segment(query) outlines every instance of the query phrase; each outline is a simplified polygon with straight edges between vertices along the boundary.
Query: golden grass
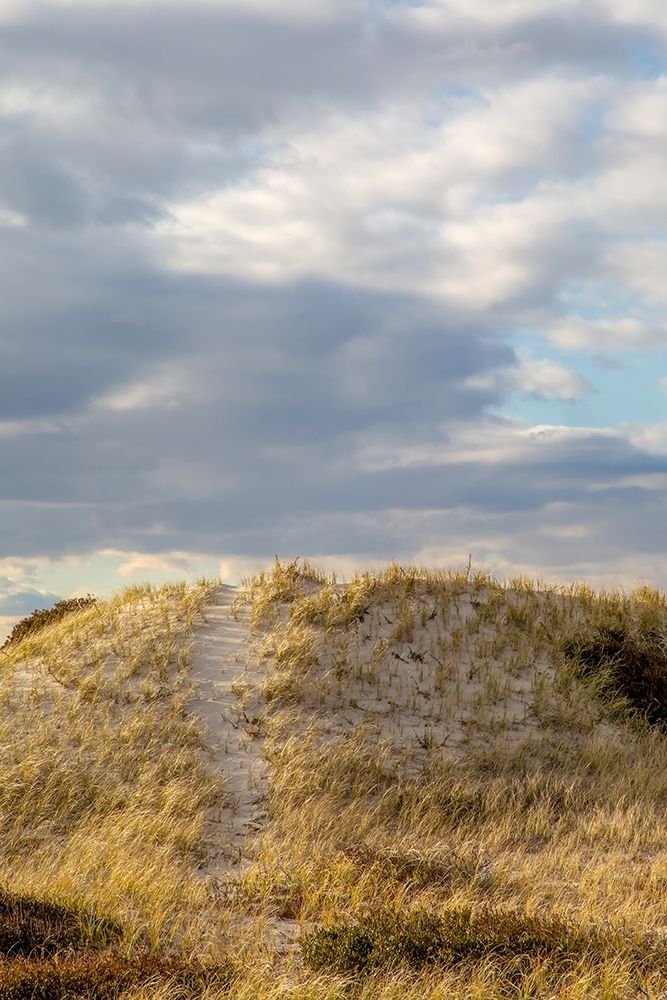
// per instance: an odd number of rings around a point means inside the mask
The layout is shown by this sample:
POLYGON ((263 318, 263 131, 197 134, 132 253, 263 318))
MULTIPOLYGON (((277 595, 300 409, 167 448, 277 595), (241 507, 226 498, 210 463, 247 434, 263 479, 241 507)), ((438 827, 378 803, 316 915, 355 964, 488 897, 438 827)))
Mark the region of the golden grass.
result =
MULTIPOLYGON (((664 887, 667 874, 667 743, 662 732, 627 717, 622 704, 597 700, 595 681, 579 678, 562 653, 563 640, 571 631, 612 621, 623 627, 665 628, 665 596, 644 587, 632 593, 596 593, 586 587, 544 589, 522 579, 505 587, 483 575, 393 567, 376 574, 361 574, 345 586, 290 565, 252 581, 245 592, 253 605, 259 648, 267 661, 268 737, 266 751, 273 766, 270 803, 272 823, 262 839, 255 866, 243 875, 240 898, 274 916, 299 919, 304 927, 335 926, 373 910, 501 906, 519 914, 550 914, 584 928, 604 928, 628 941, 641 934, 648 943, 667 929, 664 887)), ((626 997, 667 991, 667 970, 639 970, 622 951, 557 973, 539 959, 517 986, 490 955, 466 968, 410 977, 373 975, 360 994, 397 997, 440 996, 626 997)))
POLYGON ((208 807, 221 793, 219 784, 207 770, 203 739, 198 724, 183 709, 188 696, 188 650, 191 632, 209 597, 212 585, 203 583, 194 587, 131 588, 113 599, 67 618, 9 649, 0 659, 2 782, 0 786, 0 867, 6 887, 81 906, 118 919, 125 927, 127 941, 165 948, 186 935, 193 915, 204 907, 202 890, 192 879, 193 864, 202 850, 202 832, 208 807))
MULTIPOLYGON (((344 583, 297 561, 276 566, 247 582, 237 604, 250 609, 255 646, 266 667, 264 713, 255 730, 264 734, 264 754, 271 765, 267 825, 248 846, 250 861, 222 879, 215 900, 200 877, 209 811, 224 800, 224 784, 211 770, 202 727, 185 709, 190 696, 189 645, 214 585, 134 588, 48 628, 0 656, 0 859, 5 887, 88 909, 123 924, 125 947, 217 959, 231 951, 240 974, 228 986, 204 988, 201 997, 396 1000, 477 1000, 659 997, 667 992, 667 971, 662 964, 667 923, 667 740, 662 729, 645 724, 620 696, 612 700, 602 675, 584 676, 564 650, 570 636, 608 626, 658 637, 667 632, 667 601, 648 587, 629 593, 595 592, 587 587, 551 588, 522 579, 503 584, 483 574, 393 566, 344 583), (525 928, 568 927, 566 941, 596 941, 558 962, 526 945, 524 954, 488 945, 496 931, 453 961, 396 968, 381 962, 361 974, 305 965, 294 938, 323 928, 359 928, 383 913, 405 922, 420 913, 460 920, 499 912, 511 927, 525 928)), ((176 988, 157 981, 125 995, 176 1000, 176 988)))

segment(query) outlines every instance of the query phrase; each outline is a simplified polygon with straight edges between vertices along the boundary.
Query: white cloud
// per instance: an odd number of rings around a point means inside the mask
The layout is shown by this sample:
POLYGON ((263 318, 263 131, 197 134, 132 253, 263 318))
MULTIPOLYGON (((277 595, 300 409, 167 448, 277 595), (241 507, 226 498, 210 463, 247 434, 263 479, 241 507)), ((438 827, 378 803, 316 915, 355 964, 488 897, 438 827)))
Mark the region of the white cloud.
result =
POLYGON ((54 125, 56 117, 59 128, 76 124, 81 126, 90 121, 95 109, 95 100, 93 92, 73 93, 70 88, 62 84, 47 88, 29 80, 13 81, 0 82, 0 115, 5 116, 27 115, 33 118, 39 118, 54 125))
POLYGON ((0 420, 0 438, 12 438, 25 435, 57 434, 63 430, 67 422, 54 420, 30 419, 22 420, 0 420))
POLYGON ((667 9, 661 0, 605 0, 605 4, 612 18, 622 23, 642 26, 656 29, 660 31, 667 31, 667 9))
POLYGON ((110 557, 121 561, 116 572, 122 577, 139 576, 146 574, 172 575, 177 578, 190 573, 193 565, 202 560, 200 556, 192 553, 176 551, 157 554, 142 552, 130 552, 113 549, 102 549, 96 554, 102 557, 110 557))
POLYGON ((4 227, 9 228, 19 228, 24 227, 27 223, 26 217, 10 209, 0 208, 0 228, 4 227))
POLYGON ((649 307, 657 306, 661 307, 667 304, 667 284, 664 277, 667 272, 667 240, 646 238, 640 241, 621 241, 611 246, 607 254, 606 263, 610 276, 615 277, 618 282, 639 296, 642 301, 649 307))
POLYGON ((10 582, 23 587, 34 582, 43 570, 48 560, 37 558, 22 558, 10 557, 0 559, 0 577, 10 582))
POLYGON ((95 400, 95 405, 100 408, 119 412, 146 409, 171 409, 179 407, 191 392, 192 388, 184 371, 170 366, 163 366, 153 374, 152 378, 116 388, 95 400))
POLYGON ((543 444, 552 449, 554 454, 562 453, 599 442, 623 442, 620 433, 612 428, 595 428, 544 424, 525 426, 521 421, 505 420, 501 422, 488 420, 470 425, 462 424, 442 426, 440 438, 418 446, 401 447, 394 444, 382 444, 361 440, 355 452, 355 462, 364 472, 376 472, 394 469, 436 468, 440 466, 463 465, 512 467, 529 464, 536 453, 536 445, 543 444))
POLYGON ((617 88, 616 98, 605 116, 605 123, 615 148, 622 144, 629 148, 638 148, 636 144, 648 142, 650 149, 663 148, 667 139, 667 76, 660 76, 654 79, 635 81, 624 81, 623 85, 617 88))
POLYGON ((491 373, 471 376, 465 381, 468 388, 493 392, 504 395, 512 391, 518 391, 541 400, 563 400, 572 401, 591 391, 592 387, 587 380, 550 359, 534 359, 529 351, 520 351, 519 356, 519 363, 517 367, 497 370, 491 373))
POLYGON ((648 426, 631 426, 628 430, 628 439, 636 446, 643 449, 652 454, 663 455, 667 455, 667 422, 648 426))
POLYGON ((657 327, 633 317, 618 317, 603 319, 588 320, 580 317, 567 317, 552 323, 546 330, 549 339, 563 349, 574 351, 595 351, 637 349, 667 345, 667 326, 657 327))
MULTIPOLYGON (((275 18, 294 19, 328 19, 340 12, 342 0, 279 0, 206 0, 206 6, 213 10, 264 14, 275 18)), ((31 13, 52 9, 105 8, 109 6, 109 0, 0 0, 0 19, 17 20, 31 13)), ((153 5, 150 0, 114 0, 114 7, 121 8, 150 9, 153 5)), ((161 7, 181 9, 184 0, 160 0, 161 7)))
POLYGON ((470 99, 457 99, 436 124, 426 117, 424 105, 400 104, 363 116, 333 115, 311 130, 283 136, 280 144, 240 184, 169 205, 170 220, 160 226, 160 241, 174 269, 239 275, 262 281, 283 281, 315 273, 350 283, 424 292, 480 309, 506 301, 548 281, 552 258, 568 238, 567 228, 585 193, 544 183, 545 176, 567 173, 580 143, 578 124, 582 103, 597 101, 607 86, 604 81, 547 78, 528 81, 470 99), (530 188, 520 199, 507 200, 502 187, 516 175, 530 188))
POLYGON ((453 22, 470 19, 488 26, 502 26, 526 19, 537 18, 541 15, 551 15, 585 8, 582 0, 505 0, 501 3, 496 0, 425 0, 402 16, 423 27, 431 29, 441 29, 453 22))
POLYGON ((516 375, 516 385, 519 390, 540 399, 573 400, 590 391, 591 387, 584 378, 572 372, 555 362, 547 359, 535 360, 531 358, 524 358, 516 375))

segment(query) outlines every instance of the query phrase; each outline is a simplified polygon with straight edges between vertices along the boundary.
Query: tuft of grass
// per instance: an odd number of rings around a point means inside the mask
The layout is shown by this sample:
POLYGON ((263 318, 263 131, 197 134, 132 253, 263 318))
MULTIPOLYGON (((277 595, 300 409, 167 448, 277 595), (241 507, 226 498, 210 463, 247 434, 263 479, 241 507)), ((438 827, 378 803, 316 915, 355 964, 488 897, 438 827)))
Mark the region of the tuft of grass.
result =
POLYGON ((363 916, 355 922, 320 928, 302 937, 301 948, 305 963, 316 971, 325 969, 340 974, 363 974, 375 969, 385 969, 400 965, 416 970, 435 964, 447 967, 466 961, 478 961, 491 953, 497 958, 554 958, 562 961, 580 958, 583 952, 591 947, 592 937, 556 918, 548 918, 486 908, 475 913, 469 907, 453 907, 438 914, 420 909, 408 913, 381 911, 363 916))
POLYGON ((29 636, 33 636, 47 627, 75 613, 86 609, 95 604, 97 600, 94 596, 90 594, 84 597, 67 599, 59 601, 51 609, 38 609, 22 619, 15 625, 0 649, 1 652, 17 644, 29 636))
POLYGON ((272 571, 262 571, 258 574, 243 581, 237 605, 250 604, 252 611, 252 620, 254 627, 263 624, 275 624, 282 606, 298 597, 302 597, 333 580, 306 560, 302 561, 296 559, 283 563, 276 557, 272 571))

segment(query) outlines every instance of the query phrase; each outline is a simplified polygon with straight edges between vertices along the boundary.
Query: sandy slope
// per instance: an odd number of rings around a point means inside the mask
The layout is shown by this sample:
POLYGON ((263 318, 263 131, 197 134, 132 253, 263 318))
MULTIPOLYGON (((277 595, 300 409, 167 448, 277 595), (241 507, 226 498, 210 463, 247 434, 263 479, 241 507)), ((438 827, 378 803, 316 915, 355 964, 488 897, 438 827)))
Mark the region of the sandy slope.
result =
POLYGON ((206 610, 206 623, 197 631, 191 659, 192 679, 200 696, 189 704, 190 709, 199 713, 206 722, 215 765, 220 766, 227 795, 227 805, 212 817, 209 833, 209 851, 206 873, 213 880, 238 869, 244 859, 248 842, 261 826, 265 816, 263 804, 266 781, 266 765, 260 754, 261 739, 253 720, 255 708, 255 690, 261 682, 262 671, 249 646, 249 627, 242 614, 237 619, 231 609, 236 589, 222 584, 216 593, 214 601, 206 610))

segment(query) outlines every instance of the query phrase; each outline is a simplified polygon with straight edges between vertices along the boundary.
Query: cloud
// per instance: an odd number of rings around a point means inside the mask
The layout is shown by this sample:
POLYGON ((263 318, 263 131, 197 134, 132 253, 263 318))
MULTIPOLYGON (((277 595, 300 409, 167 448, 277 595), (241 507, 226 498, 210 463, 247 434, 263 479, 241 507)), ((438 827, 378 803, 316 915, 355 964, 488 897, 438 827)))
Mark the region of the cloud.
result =
POLYGON ((107 394, 99 397, 95 400, 95 405, 103 409, 120 412, 147 409, 175 408, 181 405, 187 397, 193 393, 194 387, 189 384, 183 373, 177 367, 161 366, 152 372, 148 380, 128 384, 114 389, 107 394))
POLYGON ((617 0, 607 0, 607 7, 613 19, 625 24, 636 25, 661 32, 667 32, 667 13, 660 0, 617 0))
POLYGON ((539 399, 574 400, 587 392, 591 391, 591 387, 587 380, 551 360, 535 360, 531 358, 524 358, 516 374, 516 382, 517 388, 526 393, 539 399))
POLYGON ((43 584, 44 558, 106 551, 117 575, 184 573, 212 556, 227 576, 279 554, 314 555, 340 569, 397 556, 465 559, 471 550, 505 568, 512 562, 605 575, 604 565, 652 566, 664 519, 665 429, 628 430, 629 403, 619 400, 618 426, 571 428, 595 382, 593 352, 620 364, 623 350, 659 351, 664 343, 664 80, 647 73, 646 52, 662 45, 660 10, 647 3, 513 2, 287 2, 40 2, 4 3, 0 63, 0 241, 3 326, 0 348, 0 541, 3 553, 21 560, 16 584, 34 592, 43 584), (504 418, 510 404, 525 420, 504 418))
POLYGON ((167 246, 166 261, 178 270, 239 275, 260 281, 284 281, 319 273, 345 282, 385 289, 418 290, 466 307, 471 301, 483 308, 543 291, 553 269, 581 267, 586 251, 572 255, 578 197, 561 189, 542 189, 537 182, 545 170, 553 177, 568 173, 586 151, 580 132, 581 103, 596 102, 605 88, 599 82, 538 79, 497 89, 492 93, 446 104, 440 120, 432 121, 404 102, 383 107, 376 113, 318 118, 317 128, 292 135, 289 145, 275 151, 237 184, 181 202, 169 202, 169 218, 158 229, 167 246), (564 244, 570 245, 568 260, 559 261, 564 244))
POLYGON ((580 317, 569 317, 554 321, 548 330, 548 337, 561 348, 573 351, 587 351, 640 349, 660 346, 667 343, 667 329, 657 327, 633 317, 617 317, 605 319, 587 320, 580 317))
POLYGON ((143 552, 129 552, 112 549, 103 549, 98 552, 98 556, 118 558, 120 562, 117 571, 120 577, 126 577, 157 573, 169 576, 180 577, 191 572, 192 565, 197 563, 197 557, 191 553, 183 552, 167 552, 159 554, 151 554, 143 552))
POLYGON ((628 288, 643 298, 648 307, 663 307, 667 300, 667 290, 664 283, 664 270, 667 263, 667 240, 648 238, 641 241, 624 241, 611 248, 607 255, 610 273, 626 284, 628 288))
POLYGON ((558 400, 573 401, 592 391, 592 387, 586 379, 552 360, 546 359, 534 359, 529 352, 523 351, 518 356, 519 363, 515 368, 499 369, 487 375, 473 375, 465 382, 469 388, 489 391, 501 396, 513 391, 519 392, 540 400, 558 400))

